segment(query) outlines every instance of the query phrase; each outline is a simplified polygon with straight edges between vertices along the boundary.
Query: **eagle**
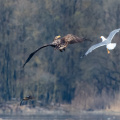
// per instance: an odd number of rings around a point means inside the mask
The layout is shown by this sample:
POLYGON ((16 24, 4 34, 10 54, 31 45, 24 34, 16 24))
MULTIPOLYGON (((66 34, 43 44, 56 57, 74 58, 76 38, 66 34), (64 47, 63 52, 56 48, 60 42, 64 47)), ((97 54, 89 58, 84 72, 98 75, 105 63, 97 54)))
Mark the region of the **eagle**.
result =
POLYGON ((27 96, 23 98, 20 103, 20 107, 22 105, 23 101, 33 100, 35 98, 32 96, 27 96))
POLYGON ((65 48, 69 45, 67 44, 72 44, 81 42, 86 41, 91 41, 91 40, 84 37, 79 37, 75 35, 71 34, 67 34, 66 36, 62 37, 60 35, 55 37, 52 43, 44 45, 41 47, 37 49, 29 55, 29 56, 23 65, 23 69, 24 67, 25 66, 28 61, 29 63, 29 61, 33 56, 33 55, 41 49, 45 47, 51 46, 52 47, 53 47, 61 52, 65 51, 65 48))

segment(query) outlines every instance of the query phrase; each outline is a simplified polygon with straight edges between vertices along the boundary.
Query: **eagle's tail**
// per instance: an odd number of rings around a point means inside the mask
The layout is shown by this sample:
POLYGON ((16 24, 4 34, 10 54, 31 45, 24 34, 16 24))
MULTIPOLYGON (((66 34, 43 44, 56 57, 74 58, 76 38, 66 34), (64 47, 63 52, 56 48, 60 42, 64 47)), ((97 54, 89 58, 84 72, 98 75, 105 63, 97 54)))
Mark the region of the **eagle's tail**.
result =
POLYGON ((88 41, 93 42, 93 41, 87 38, 84 38, 85 41, 88 41))

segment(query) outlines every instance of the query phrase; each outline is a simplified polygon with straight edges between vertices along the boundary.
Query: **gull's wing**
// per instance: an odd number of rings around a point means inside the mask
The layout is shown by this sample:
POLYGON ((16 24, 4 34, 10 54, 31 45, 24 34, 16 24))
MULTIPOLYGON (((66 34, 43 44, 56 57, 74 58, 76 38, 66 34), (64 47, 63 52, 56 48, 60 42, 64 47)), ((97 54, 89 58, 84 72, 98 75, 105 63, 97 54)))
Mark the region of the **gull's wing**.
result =
POLYGON ((99 43, 92 46, 91 46, 85 54, 86 55, 93 51, 95 49, 99 47, 103 46, 107 44, 105 40, 104 42, 99 43))
POLYGON ((116 33, 120 31, 120 29, 116 29, 111 32, 110 33, 108 37, 107 36, 107 40, 111 42, 116 33))
POLYGON ((29 63, 29 61, 33 56, 33 55, 41 49, 48 46, 55 46, 51 44, 46 44, 48 45, 45 45, 39 48, 30 54, 26 61, 25 62, 23 66, 24 69, 24 65, 25 66, 28 61, 29 63))

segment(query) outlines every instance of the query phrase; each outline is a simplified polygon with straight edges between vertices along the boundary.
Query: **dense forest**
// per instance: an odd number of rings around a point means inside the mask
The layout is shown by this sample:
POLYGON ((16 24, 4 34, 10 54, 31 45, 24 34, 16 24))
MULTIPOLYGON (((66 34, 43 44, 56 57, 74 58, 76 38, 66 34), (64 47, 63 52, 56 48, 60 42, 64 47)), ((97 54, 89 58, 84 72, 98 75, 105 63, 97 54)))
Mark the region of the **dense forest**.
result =
POLYGON ((31 95, 35 96, 35 98, 45 104, 56 103, 67 103, 80 108, 81 109, 103 109, 110 106, 113 101, 119 96, 120 80, 120 33, 117 33, 113 41, 117 43, 117 47, 108 54, 107 53, 106 47, 102 47, 95 50, 91 53, 81 59, 81 55, 82 55, 87 51, 89 47, 101 41, 100 36, 102 35, 107 37, 111 31, 115 29, 120 28, 120 0, 75 0, 0 0, 0 102, 10 101, 14 98, 18 100, 22 99, 24 96, 31 95), (45 48, 39 51, 30 61, 23 70, 22 66, 29 55, 32 52, 39 47, 45 44, 52 42, 55 36, 59 35, 64 36, 69 33, 88 38, 94 42, 85 42, 72 45, 68 46, 65 52, 60 52, 50 47, 45 48))

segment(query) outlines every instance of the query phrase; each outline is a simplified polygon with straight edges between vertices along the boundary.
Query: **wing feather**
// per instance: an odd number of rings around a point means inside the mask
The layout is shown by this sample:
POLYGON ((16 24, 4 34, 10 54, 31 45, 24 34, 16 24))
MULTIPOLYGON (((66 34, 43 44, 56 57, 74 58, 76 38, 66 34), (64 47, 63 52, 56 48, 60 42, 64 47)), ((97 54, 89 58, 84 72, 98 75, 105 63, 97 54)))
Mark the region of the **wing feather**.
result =
POLYGON ((62 38, 61 39, 64 43, 64 41, 70 44, 79 43, 77 42, 82 42, 83 40, 83 39, 72 34, 68 34, 62 38))
POLYGON ((84 41, 91 41, 91 40, 83 37, 79 37, 75 35, 71 34, 67 34, 67 35, 62 38, 61 37, 61 42, 64 43, 72 44, 77 43, 84 41))
POLYGON ((108 37, 107 36, 107 40, 111 42, 116 33, 120 31, 120 29, 116 29, 111 32, 110 33, 108 37))
POLYGON ((39 48, 30 54, 29 56, 23 65, 23 69, 24 67, 26 64, 26 63, 30 61, 30 60, 36 52, 37 52, 41 49, 48 46, 55 46, 51 44, 46 44, 48 45, 45 45, 39 48))
POLYGON ((85 54, 86 56, 88 54, 97 48, 103 46, 107 44, 105 40, 104 42, 99 43, 92 46, 91 46, 85 54))
POLYGON ((23 102, 23 100, 21 100, 20 105, 21 106, 23 102))

